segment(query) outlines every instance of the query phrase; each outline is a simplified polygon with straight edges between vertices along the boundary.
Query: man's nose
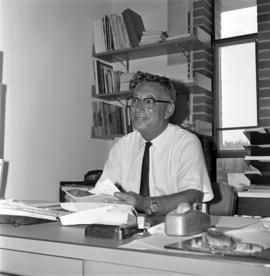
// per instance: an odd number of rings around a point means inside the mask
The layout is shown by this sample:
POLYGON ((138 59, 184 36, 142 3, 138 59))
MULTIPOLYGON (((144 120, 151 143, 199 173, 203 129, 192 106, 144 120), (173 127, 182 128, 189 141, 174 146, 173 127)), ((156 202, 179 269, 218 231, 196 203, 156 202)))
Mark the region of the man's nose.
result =
POLYGON ((137 104, 136 109, 141 110, 145 110, 145 108, 144 101, 140 99, 137 104))

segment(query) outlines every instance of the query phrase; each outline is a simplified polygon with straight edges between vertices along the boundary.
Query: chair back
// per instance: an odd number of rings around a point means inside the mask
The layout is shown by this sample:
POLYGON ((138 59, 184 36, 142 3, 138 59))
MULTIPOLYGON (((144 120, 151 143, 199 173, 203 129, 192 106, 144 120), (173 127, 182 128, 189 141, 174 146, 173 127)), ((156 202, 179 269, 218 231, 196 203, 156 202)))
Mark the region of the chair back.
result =
POLYGON ((236 192, 235 188, 224 183, 212 183, 212 187, 214 195, 214 198, 207 204, 208 206, 208 212, 210 215, 231 216, 235 215, 236 209, 237 192, 236 192))

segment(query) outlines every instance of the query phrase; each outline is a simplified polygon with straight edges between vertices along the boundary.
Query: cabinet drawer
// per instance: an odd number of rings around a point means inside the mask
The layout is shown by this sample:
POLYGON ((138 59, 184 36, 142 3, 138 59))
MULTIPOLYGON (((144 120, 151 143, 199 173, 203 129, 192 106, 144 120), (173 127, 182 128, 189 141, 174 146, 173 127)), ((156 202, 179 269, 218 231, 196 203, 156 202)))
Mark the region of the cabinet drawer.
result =
MULTIPOLYGON (((98 275, 124 275, 122 276, 130 275, 159 275, 166 276, 164 275, 173 276, 187 276, 186 274, 182 274, 174 272, 167 271, 155 269, 155 268, 151 269, 142 267, 136 267, 136 261, 134 261, 134 265, 125 265, 110 263, 101 262, 89 261, 85 261, 85 276, 98 275)), ((187 275, 191 275, 193 274, 189 274, 187 275)))
POLYGON ((71 275, 83 275, 83 262, 82 260, 66 258, 47 255, 29 253, 25 252, 9 250, 4 249, 0 249, 0 271, 13 274, 28 275, 34 275, 32 276, 41 275, 66 275, 64 276, 71 275))

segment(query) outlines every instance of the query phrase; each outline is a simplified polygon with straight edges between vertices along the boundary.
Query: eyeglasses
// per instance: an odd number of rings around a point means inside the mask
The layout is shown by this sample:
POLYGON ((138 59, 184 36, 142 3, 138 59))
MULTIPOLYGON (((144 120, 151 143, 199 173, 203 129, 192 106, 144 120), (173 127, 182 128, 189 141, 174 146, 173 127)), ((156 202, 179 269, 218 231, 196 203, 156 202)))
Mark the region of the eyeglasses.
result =
POLYGON ((133 90, 136 86, 139 83, 145 81, 156 82, 163 86, 168 87, 166 88, 171 89, 173 85, 169 78, 151 74, 139 71, 138 71, 134 79, 130 81, 130 89, 133 90))
POLYGON ((155 106, 156 102, 165 103, 172 103, 169 101, 157 100, 153 98, 149 97, 150 98, 145 98, 141 99, 135 96, 130 96, 127 100, 127 105, 131 107, 137 107, 140 101, 141 102, 142 102, 144 107, 150 109, 151 109, 155 106))

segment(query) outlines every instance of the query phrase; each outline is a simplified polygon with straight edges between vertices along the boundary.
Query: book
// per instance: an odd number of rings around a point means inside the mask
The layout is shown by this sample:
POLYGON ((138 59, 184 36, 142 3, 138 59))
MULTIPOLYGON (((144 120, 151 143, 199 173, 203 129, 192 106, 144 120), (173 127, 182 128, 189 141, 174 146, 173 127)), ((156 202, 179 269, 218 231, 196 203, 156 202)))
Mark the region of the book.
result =
POLYGON ((138 47, 142 36, 142 32, 145 30, 144 25, 142 18, 139 14, 134 11, 130 9, 127 9, 123 11, 122 14, 126 28, 130 43, 131 47, 138 47))
POLYGON ((108 93, 109 89, 109 78, 108 76, 113 69, 114 68, 110 65, 100 61, 101 60, 96 60, 96 65, 95 67, 96 71, 95 73, 97 82, 98 86, 97 84, 98 89, 97 94, 104 94, 108 93))

